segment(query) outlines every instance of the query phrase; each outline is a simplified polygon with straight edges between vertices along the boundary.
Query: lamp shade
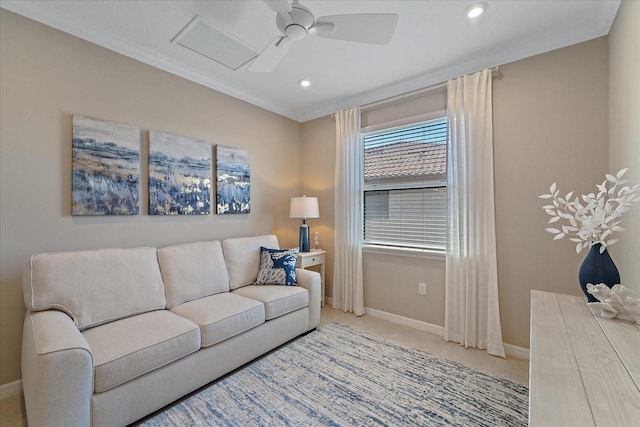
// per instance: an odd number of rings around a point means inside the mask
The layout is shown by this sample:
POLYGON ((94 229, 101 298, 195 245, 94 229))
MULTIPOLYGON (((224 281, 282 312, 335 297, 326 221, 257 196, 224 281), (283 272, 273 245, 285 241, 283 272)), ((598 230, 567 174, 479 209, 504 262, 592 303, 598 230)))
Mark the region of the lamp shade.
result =
POLYGON ((319 212, 318 201, 317 197, 308 197, 305 196, 301 197, 295 197, 291 198, 290 211, 290 218, 319 218, 319 212))

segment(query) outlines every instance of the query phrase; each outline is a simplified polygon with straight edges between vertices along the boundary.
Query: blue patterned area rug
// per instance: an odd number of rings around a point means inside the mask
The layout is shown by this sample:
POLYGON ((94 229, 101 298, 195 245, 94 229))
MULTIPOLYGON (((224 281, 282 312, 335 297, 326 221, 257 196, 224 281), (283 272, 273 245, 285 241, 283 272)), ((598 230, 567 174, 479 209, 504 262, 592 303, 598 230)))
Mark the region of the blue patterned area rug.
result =
POLYGON ((421 351, 406 348, 383 339, 334 322, 300 338, 144 421, 143 426, 429 426, 527 426, 528 388, 522 385, 474 370, 459 363, 440 358, 421 351))

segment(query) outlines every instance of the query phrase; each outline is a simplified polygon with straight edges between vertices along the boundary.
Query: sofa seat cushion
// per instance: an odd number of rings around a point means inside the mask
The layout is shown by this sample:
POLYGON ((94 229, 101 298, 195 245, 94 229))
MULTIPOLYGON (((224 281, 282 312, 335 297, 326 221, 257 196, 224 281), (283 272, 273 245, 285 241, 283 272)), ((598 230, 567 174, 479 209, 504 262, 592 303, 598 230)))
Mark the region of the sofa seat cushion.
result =
POLYGON ((296 286, 264 285, 250 285, 231 291, 234 294, 259 301, 263 303, 265 308, 265 319, 270 320, 299 309, 308 306, 309 302, 309 296, 308 291, 304 288, 296 286))
POLYGON ((86 330, 83 334, 92 352, 95 369, 94 391, 98 393, 103 392, 170 363, 198 350, 201 346, 200 333, 197 325, 166 310, 158 310, 123 319, 86 330))
POLYGON ((201 333, 201 347, 210 346, 239 334, 265 322, 265 314, 264 305, 259 301, 228 293, 221 293, 185 303, 173 308, 171 312, 187 319, 199 326, 201 333))

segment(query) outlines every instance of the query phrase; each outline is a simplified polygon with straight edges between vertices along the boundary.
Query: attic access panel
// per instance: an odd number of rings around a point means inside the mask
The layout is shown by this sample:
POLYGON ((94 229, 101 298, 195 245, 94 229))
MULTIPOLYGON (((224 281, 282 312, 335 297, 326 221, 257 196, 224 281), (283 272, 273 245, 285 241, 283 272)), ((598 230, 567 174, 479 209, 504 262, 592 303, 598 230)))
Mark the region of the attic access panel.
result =
POLYGON ((221 64, 229 68, 236 70, 257 57, 259 53, 253 48, 241 40, 226 32, 218 28, 213 27, 197 14, 192 21, 171 41, 221 64))

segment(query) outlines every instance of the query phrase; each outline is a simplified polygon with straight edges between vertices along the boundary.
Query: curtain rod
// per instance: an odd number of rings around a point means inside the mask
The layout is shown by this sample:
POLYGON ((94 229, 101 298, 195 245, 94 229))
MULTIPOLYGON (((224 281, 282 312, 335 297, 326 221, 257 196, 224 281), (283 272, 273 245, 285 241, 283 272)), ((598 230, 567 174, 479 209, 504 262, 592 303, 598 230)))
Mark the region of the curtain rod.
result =
MULTIPOLYGON (((417 95, 437 90, 443 88, 447 86, 447 81, 416 90, 377 101, 364 105, 360 107, 361 111, 369 109, 378 106, 393 102, 407 97, 411 97, 417 95)), ((502 71, 500 71, 500 65, 491 68, 492 76, 493 78, 498 80, 502 79, 503 75, 502 71)))

